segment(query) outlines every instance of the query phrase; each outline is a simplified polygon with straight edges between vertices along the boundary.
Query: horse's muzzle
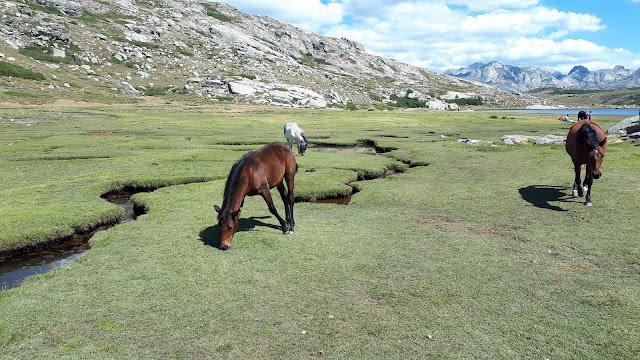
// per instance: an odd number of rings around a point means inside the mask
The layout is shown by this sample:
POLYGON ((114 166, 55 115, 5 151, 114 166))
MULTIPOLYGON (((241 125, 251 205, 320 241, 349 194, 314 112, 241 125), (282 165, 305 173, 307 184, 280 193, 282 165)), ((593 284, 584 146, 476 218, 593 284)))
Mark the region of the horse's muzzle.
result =
POLYGON ((600 178, 602 174, 600 172, 598 173, 594 173, 593 176, 594 179, 598 179, 600 178))

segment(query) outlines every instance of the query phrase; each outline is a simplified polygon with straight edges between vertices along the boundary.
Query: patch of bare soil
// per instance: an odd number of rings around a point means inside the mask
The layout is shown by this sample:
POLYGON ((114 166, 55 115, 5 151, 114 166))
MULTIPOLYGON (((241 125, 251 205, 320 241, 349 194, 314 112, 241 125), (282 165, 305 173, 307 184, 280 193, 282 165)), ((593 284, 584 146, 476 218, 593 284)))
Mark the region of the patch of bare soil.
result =
POLYGON ((467 222, 458 220, 448 217, 423 214, 417 213, 419 214, 410 214, 409 216, 412 221, 442 230, 455 232, 470 235, 479 235, 494 238, 504 238, 510 236, 511 232, 510 230, 501 228, 495 228, 476 223, 467 222))

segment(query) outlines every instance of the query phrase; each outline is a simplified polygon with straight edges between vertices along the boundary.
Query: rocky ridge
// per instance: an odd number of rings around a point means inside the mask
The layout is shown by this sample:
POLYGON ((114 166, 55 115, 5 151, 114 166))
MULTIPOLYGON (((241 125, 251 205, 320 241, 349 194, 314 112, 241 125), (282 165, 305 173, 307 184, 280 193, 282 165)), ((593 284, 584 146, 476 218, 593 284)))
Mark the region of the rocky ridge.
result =
POLYGON ((417 99, 431 109, 457 109, 461 99, 480 99, 487 106, 524 106, 540 102, 537 98, 526 95, 517 95, 479 83, 437 73, 367 53, 362 45, 347 39, 324 37, 266 17, 243 14, 228 4, 194 0, 117 0, 112 2, 80 0, 17 0, 3 2, 0 7, 0 61, 9 62, 46 75, 46 81, 21 81, 11 78, 0 85, 6 88, 55 93, 76 91, 127 94, 131 96, 154 93, 169 93, 192 96, 219 101, 230 101, 288 106, 315 107, 378 106, 395 102, 397 98, 417 99))

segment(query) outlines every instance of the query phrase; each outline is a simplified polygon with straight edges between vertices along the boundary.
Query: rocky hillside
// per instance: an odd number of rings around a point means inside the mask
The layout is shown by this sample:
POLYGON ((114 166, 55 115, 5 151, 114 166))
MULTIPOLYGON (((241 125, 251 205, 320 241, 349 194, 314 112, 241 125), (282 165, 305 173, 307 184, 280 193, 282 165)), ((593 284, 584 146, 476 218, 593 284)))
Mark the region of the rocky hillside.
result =
POLYGON ((479 83, 440 74, 367 53, 361 44, 345 39, 324 37, 263 16, 247 15, 226 4, 195 0, 116 0, 112 1, 64 0, 13 0, 0 3, 0 70, 12 65, 44 75, 44 80, 28 80, 18 76, 0 76, 0 90, 14 92, 44 94, 55 97, 71 97, 80 94, 98 99, 106 96, 123 96, 164 95, 196 97, 212 100, 314 107, 384 107, 394 102, 403 101, 433 108, 456 108, 461 105, 481 103, 490 106, 524 106, 541 101, 533 97, 516 95, 479 83))
POLYGON ((544 68, 532 66, 517 66, 505 65, 496 61, 488 63, 477 63, 455 70, 447 70, 445 74, 468 80, 476 81, 500 88, 507 91, 518 91, 523 92, 546 87, 581 89, 589 89, 606 90, 631 88, 640 86, 640 70, 633 70, 627 69, 622 66, 617 66, 612 69, 606 69, 594 71, 589 71, 585 66, 576 66, 566 75, 544 68))

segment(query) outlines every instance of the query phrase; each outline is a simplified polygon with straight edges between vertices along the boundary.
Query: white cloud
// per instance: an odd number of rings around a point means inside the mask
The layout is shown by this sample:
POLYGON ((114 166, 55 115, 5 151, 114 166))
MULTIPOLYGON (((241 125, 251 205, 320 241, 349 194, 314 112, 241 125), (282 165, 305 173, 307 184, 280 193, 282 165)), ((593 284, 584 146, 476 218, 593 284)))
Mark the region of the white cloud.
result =
POLYGON ((507 64, 547 66, 565 72, 575 65, 580 64, 594 69, 614 67, 612 60, 628 67, 640 65, 637 55, 625 50, 613 50, 573 36, 607 29, 600 18, 591 14, 563 11, 539 5, 540 0, 485 0, 481 1, 463 0, 383 0, 373 3, 367 0, 331 0, 326 4, 318 0, 302 0, 295 2, 264 0, 229 0, 231 4, 246 12, 266 15, 327 36, 344 37, 362 43, 368 52, 437 71, 466 66, 474 62, 487 62, 496 60, 507 64))
POLYGON ((294 2, 273 0, 233 0, 231 1, 225 1, 242 11, 256 15, 265 15, 307 30, 319 32, 328 26, 334 26, 338 24, 343 20, 344 15, 343 4, 336 2, 325 4, 318 0, 298 0, 294 2))
POLYGON ((507 8, 512 9, 520 9, 532 7, 538 5, 539 0, 483 0, 479 1, 461 0, 450 0, 445 2, 454 5, 461 5, 466 7, 473 11, 489 11, 499 9, 503 9, 507 8))

